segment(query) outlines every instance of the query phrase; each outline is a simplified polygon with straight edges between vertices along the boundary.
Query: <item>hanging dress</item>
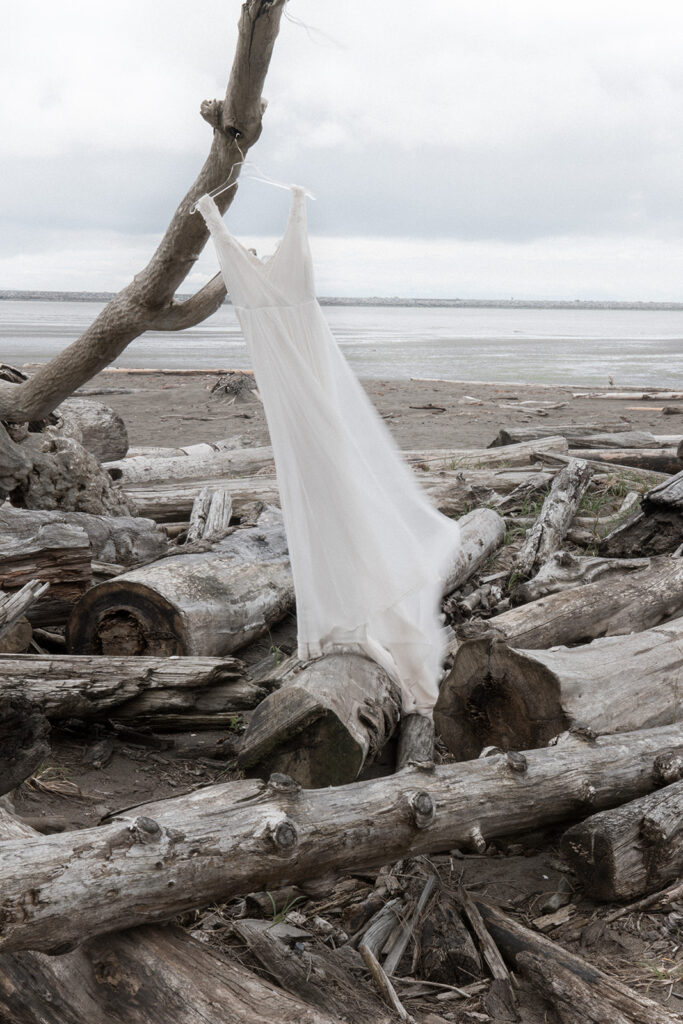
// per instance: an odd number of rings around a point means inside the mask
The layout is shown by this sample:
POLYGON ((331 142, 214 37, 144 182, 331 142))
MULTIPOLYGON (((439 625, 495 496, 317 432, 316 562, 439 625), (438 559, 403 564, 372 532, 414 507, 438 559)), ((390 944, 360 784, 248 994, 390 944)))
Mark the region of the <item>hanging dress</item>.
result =
POLYGON ((294 186, 286 231, 273 255, 260 261, 229 233, 213 199, 206 194, 197 203, 211 233, 226 284, 250 354, 271 437, 296 595, 299 658, 306 661, 327 654, 346 652, 360 653, 378 662, 401 686, 404 713, 430 714, 437 697, 445 645, 440 606, 443 583, 460 547, 458 525, 432 508, 381 419, 349 367, 329 329, 315 295, 303 189, 294 186))

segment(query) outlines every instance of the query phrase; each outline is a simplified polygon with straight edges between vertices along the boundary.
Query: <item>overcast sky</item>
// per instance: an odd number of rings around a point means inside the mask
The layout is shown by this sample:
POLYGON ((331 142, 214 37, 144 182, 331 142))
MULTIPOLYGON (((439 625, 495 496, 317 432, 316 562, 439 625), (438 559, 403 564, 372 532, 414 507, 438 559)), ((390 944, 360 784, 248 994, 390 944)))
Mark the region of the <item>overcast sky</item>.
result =
MULTIPOLYGON (((429 5, 399 0, 289 0, 264 93, 269 102, 262 137, 250 156, 272 178, 304 184, 318 197, 309 214, 319 294, 392 296, 641 299, 683 301, 683 3, 577 0, 559 5, 543 0, 433 0, 429 5)), ((202 99, 223 96, 235 44, 239 0, 122 0, 106 5, 83 0, 26 0, 4 7, 0 43, 0 168, 0 288, 116 290, 143 266, 209 150, 210 129, 197 113, 202 99)), ((227 216, 230 228, 265 254, 285 225, 287 192, 246 180, 227 216)), ((188 291, 203 283, 217 268, 210 247, 188 280, 188 291)))

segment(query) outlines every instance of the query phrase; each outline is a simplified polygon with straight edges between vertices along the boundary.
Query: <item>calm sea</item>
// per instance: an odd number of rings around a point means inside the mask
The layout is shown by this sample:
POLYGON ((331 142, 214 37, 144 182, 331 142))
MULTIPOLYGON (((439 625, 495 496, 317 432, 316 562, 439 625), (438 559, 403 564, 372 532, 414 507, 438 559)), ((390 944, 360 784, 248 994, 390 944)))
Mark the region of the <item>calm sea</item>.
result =
MULTIPOLYGON (((325 306, 324 313, 349 362, 360 377, 391 379, 418 377, 607 385, 610 375, 617 385, 633 384, 654 385, 683 389, 683 313, 678 311, 640 310, 358 307, 325 306)), ((249 358, 232 308, 226 305, 202 325, 177 334, 148 332, 131 344, 116 362, 115 366, 166 368, 248 368, 249 358)), ((47 361, 82 332, 103 306, 100 302, 0 301, 0 361, 18 365, 47 361)))

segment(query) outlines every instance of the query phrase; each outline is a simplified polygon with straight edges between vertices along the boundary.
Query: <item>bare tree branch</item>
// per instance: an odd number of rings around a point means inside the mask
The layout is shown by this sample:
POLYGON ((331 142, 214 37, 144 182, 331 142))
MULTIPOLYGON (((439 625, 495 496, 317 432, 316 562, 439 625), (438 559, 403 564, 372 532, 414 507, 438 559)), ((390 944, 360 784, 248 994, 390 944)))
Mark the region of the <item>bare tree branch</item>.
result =
MULTIPOLYGON (((191 214, 196 199, 226 182, 231 174, 236 181, 244 155, 260 136, 264 106, 261 94, 278 31, 285 0, 248 0, 242 5, 235 56, 224 101, 204 102, 201 115, 215 127, 211 149, 199 175, 177 208, 152 260, 104 309, 80 337, 23 384, 0 388, 0 421, 21 422, 43 418, 75 390, 115 359, 131 341, 149 328, 177 330, 201 321, 201 311, 213 312, 223 299, 215 278, 185 303, 173 303, 173 296, 202 251, 209 234, 202 217, 191 214)), ((226 191, 216 200, 222 213, 230 206, 238 187, 226 191)))

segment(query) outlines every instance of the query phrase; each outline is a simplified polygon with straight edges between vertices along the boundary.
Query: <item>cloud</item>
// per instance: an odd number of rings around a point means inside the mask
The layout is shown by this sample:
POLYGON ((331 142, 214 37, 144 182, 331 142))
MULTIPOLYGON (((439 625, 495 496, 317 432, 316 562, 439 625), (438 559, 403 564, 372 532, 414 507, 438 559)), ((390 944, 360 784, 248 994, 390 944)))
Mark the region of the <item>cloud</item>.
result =
MULTIPOLYGON (((683 69, 679 54, 683 9, 664 0, 642 4, 577 1, 564 8, 534 0, 438 1, 425 9, 401 0, 388 5, 349 0, 343 7, 318 0, 290 0, 264 92, 270 102, 254 159, 272 177, 305 184, 320 197, 310 210, 311 231, 326 244, 351 245, 360 260, 355 275, 337 260, 338 284, 329 291, 382 292, 392 279, 446 295, 454 285, 451 264, 434 253, 466 254, 480 275, 467 277, 474 296, 515 282, 520 253, 545 253, 529 279, 539 294, 571 295, 591 279, 595 251, 614 263, 624 245, 630 274, 609 284, 638 298, 678 286, 659 254, 675 265, 683 227, 683 69), (410 239, 424 269, 424 280, 407 273, 410 239), (493 264, 473 254, 496 251, 493 264)), ((93 278, 92 253, 102 253, 102 276, 120 280, 128 256, 149 251, 206 157, 211 131, 197 114, 202 98, 223 95, 234 48, 239 3, 201 0, 190 9, 180 0, 123 0, 106 10, 81 0, 64 5, 27 0, 14 10, 0 41, 0 89, 11 98, 0 111, 3 157, 0 203, 0 286, 15 287, 47 272, 55 252, 69 253, 69 280, 80 277, 93 278), (107 261, 103 238, 109 238, 118 255, 107 261)), ((283 193, 245 181, 228 216, 234 232, 273 236, 282 222, 283 193)))

